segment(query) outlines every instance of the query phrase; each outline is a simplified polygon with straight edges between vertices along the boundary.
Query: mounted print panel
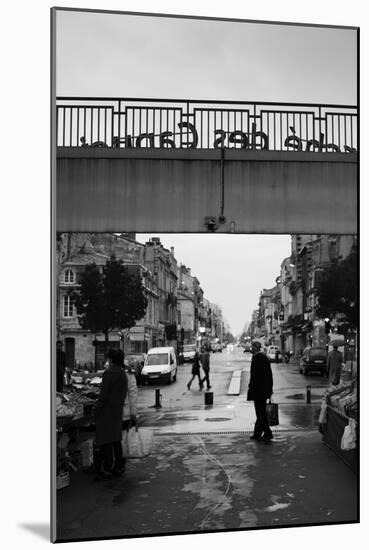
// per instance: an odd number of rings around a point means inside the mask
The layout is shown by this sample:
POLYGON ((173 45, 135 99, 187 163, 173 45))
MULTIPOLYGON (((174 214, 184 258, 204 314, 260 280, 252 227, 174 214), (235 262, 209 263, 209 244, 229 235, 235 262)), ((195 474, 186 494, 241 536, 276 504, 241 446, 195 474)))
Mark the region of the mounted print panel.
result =
POLYGON ((225 532, 283 528, 358 522, 358 312, 358 181, 357 28, 180 16, 53 8, 52 13, 52 227, 53 231, 52 330, 52 541, 61 542, 225 532))

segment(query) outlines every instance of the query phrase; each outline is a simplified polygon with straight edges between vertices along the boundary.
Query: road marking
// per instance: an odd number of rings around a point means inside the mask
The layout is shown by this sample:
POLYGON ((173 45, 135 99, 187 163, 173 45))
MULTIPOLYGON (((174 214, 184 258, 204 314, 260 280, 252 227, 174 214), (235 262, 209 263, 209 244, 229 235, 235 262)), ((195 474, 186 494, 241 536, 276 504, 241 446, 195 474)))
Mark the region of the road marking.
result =
POLYGON ((240 394, 240 390, 241 380, 242 370, 237 370, 233 372, 233 373, 227 394, 230 395, 238 395, 240 394))

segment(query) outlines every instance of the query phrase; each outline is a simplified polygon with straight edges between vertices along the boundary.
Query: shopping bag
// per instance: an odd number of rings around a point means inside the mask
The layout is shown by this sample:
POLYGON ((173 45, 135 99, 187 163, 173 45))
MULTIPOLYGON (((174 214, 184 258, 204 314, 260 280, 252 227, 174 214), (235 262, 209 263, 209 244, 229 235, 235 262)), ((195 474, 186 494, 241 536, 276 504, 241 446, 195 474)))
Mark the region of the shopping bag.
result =
POLYGON ((271 399, 270 399, 266 406, 267 417, 269 426, 274 426, 279 424, 278 404, 277 403, 273 403, 271 399))
POLYGON ((149 456, 151 452, 153 437, 153 431, 146 428, 140 428, 136 427, 124 431, 122 435, 122 443, 123 457, 128 458, 143 458, 149 456))
POLYGON ((325 400, 323 400, 322 403, 321 407, 320 412, 318 423, 320 424, 324 424, 326 423, 327 411, 327 404, 325 400))
POLYGON ((350 417, 348 425, 345 427, 341 441, 341 449, 344 450, 351 450, 356 448, 356 421, 350 417))

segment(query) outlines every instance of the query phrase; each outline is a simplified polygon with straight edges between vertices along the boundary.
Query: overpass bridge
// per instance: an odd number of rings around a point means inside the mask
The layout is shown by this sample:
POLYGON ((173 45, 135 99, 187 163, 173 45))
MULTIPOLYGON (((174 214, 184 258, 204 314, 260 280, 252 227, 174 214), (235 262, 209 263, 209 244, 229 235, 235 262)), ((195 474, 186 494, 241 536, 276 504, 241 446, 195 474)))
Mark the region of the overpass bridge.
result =
POLYGON ((321 233, 354 234, 357 230, 357 110, 355 106, 252 102, 245 102, 105 98, 61 98, 57 99, 55 112, 56 144, 56 230, 64 232, 174 232, 265 233, 321 233))

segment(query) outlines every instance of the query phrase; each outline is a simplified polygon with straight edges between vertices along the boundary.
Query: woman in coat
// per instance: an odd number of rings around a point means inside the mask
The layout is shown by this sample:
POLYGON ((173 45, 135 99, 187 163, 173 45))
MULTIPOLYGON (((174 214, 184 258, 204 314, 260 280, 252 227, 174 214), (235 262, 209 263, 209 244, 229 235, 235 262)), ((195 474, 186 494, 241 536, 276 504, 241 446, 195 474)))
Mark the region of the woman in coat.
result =
POLYGON ((124 355, 122 351, 112 349, 108 351, 108 356, 109 365, 102 377, 102 383, 99 398, 94 412, 96 429, 95 440, 96 444, 100 449, 98 457, 98 475, 97 479, 103 479, 112 475, 120 475, 123 467, 122 447, 121 443, 122 437, 122 421, 124 401, 127 393, 127 378, 123 368, 124 355))
MULTIPOLYGON (((126 398, 124 402, 122 426, 122 430, 127 431, 131 428, 137 425, 137 406, 138 390, 136 378, 136 371, 135 367, 130 365, 126 365, 125 369, 128 385, 126 398)), ((126 460, 124 457, 122 460, 122 474, 125 470, 126 464, 126 460)))
POLYGON ((192 383, 196 376, 198 377, 199 383, 199 389, 201 390, 203 386, 201 381, 200 372, 200 355, 198 351, 196 351, 195 354, 192 367, 192 376, 190 380, 187 385, 187 388, 190 389, 192 383))

